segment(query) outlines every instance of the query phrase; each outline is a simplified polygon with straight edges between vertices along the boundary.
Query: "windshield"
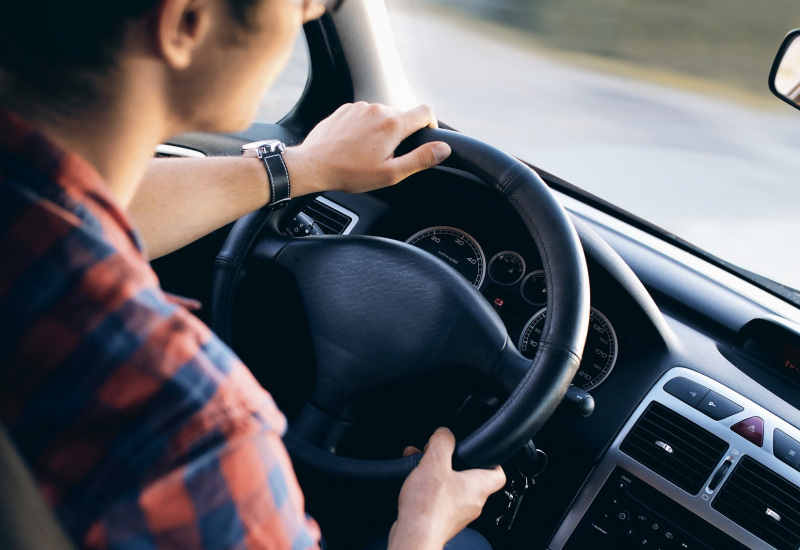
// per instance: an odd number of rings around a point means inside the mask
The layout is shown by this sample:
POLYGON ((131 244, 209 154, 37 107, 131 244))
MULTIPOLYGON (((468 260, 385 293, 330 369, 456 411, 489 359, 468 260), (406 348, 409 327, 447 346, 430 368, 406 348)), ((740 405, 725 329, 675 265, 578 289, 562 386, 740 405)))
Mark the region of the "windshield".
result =
POLYGON ((440 120, 503 149, 661 227, 727 261, 791 287, 800 289, 800 184, 800 114, 770 94, 767 80, 772 61, 785 33, 800 25, 800 5, 786 0, 698 0, 693 2, 657 0, 387 0, 396 40, 410 83, 419 101, 433 105, 440 120))

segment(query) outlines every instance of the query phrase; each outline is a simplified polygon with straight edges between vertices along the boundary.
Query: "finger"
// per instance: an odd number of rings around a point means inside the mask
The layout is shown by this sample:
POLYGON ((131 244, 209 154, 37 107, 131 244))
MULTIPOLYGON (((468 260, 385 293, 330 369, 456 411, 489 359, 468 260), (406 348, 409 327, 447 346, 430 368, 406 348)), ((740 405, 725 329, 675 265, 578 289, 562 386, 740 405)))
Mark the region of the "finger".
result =
POLYGON ((489 475, 487 477, 487 486, 490 490, 490 494, 496 492, 500 490, 505 486, 507 479, 504 471, 501 466, 498 466, 492 470, 488 471, 489 475))
POLYGON ((395 179, 399 181, 423 170, 430 168, 439 164, 445 160, 451 155, 452 151, 449 145, 443 142, 432 142, 423 145, 416 149, 400 157, 395 158, 391 161, 393 169, 395 173, 395 179))
POLYGON ((413 446, 407 446, 403 451, 402 456, 405 458, 418 454, 422 454, 423 451, 413 446))
POLYGON ((469 478, 475 485, 480 493, 487 496, 500 490, 506 485, 506 477, 502 467, 498 466, 492 470, 478 469, 474 469, 463 471, 460 473, 469 478))
POLYGON ((399 115, 400 127, 404 135, 407 136, 422 128, 428 127, 433 128, 438 128, 438 123, 432 107, 422 104, 399 115))

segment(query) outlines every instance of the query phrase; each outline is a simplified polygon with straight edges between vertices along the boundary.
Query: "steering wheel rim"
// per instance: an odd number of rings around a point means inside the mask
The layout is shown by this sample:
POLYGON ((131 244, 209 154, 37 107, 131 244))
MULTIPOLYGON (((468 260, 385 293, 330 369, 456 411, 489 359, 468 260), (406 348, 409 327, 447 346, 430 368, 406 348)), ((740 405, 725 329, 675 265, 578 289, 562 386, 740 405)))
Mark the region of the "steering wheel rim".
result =
MULTIPOLYGON (((532 170, 514 158, 476 139, 447 130, 425 129, 411 136, 398 150, 398 154, 430 141, 445 141, 451 146, 453 153, 444 165, 474 174, 495 189, 515 210, 539 249, 548 286, 548 314, 536 356, 532 361, 522 357, 511 342, 502 324, 483 296, 455 272, 427 254, 402 243, 367 237, 283 239, 275 238, 259 245, 259 254, 290 267, 302 264, 294 273, 298 280, 313 278, 319 256, 325 256, 334 247, 345 251, 337 257, 357 258, 366 254, 378 254, 391 267, 412 264, 424 274, 433 273, 448 280, 458 293, 451 297, 465 296, 464 311, 476 317, 480 326, 472 336, 491 349, 493 355, 479 358, 490 366, 479 366, 509 389, 509 398, 490 419, 457 444, 454 463, 471 467, 492 467, 507 460, 532 437, 555 410, 578 369, 589 322, 589 285, 585 259, 578 236, 566 212, 540 177, 532 170)), ((253 253, 254 244, 269 220, 268 213, 260 211, 244 217, 236 223, 216 259, 212 285, 211 326, 225 341, 231 341, 233 323, 232 306, 237 284, 244 264, 253 253)), ((304 430, 293 425, 284 439, 294 459, 330 474, 367 480, 402 479, 418 462, 418 457, 378 461, 353 459, 332 454, 319 447, 320 439, 311 444, 308 437, 298 437, 304 430)), ((334 414, 324 414, 312 431, 327 423, 335 432, 334 414)), ((339 329, 322 319, 319 330, 340 337, 339 329)), ((346 353, 337 369, 349 369, 348 362, 358 362, 359 356, 346 353)), ((321 285, 317 277, 306 286, 308 294, 314 294, 321 285)), ((388 277, 384 272, 370 271, 364 277, 388 277)), ((354 377, 364 377, 363 371, 347 372, 354 377)), ((349 288, 336 288, 334 292, 347 294, 349 288)))

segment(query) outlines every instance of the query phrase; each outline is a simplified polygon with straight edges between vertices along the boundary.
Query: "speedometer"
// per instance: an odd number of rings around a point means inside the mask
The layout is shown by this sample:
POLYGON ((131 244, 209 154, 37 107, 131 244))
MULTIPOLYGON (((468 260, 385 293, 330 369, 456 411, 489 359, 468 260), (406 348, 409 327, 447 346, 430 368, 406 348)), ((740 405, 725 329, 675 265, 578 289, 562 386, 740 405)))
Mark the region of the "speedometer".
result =
POLYGON ((422 230, 409 238, 406 242, 424 250, 435 256, 458 271, 472 284, 477 288, 481 287, 486 271, 486 263, 484 253, 476 240, 466 233, 456 228, 444 226, 438 226, 422 230))
MULTIPOLYGON (((611 372, 615 364, 618 352, 617 337, 614 329, 606 317, 595 308, 591 308, 589 330, 579 370, 571 383, 588 391, 596 387, 604 381, 611 372)), ((542 309, 529 320, 521 334, 519 345, 520 353, 529 358, 533 358, 538 347, 546 315, 546 309, 542 309)))

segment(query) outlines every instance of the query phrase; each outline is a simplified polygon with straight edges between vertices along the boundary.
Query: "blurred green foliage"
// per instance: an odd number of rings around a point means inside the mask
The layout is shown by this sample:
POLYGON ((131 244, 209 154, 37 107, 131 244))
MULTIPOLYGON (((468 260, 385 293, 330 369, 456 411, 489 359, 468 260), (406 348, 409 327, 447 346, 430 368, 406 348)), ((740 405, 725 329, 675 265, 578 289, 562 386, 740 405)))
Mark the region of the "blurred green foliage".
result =
POLYGON ((640 65, 709 79, 754 91, 764 91, 771 63, 783 36, 791 29, 800 26, 800 3, 796 0, 426 0, 463 10, 472 15, 493 20, 526 31, 544 45, 563 50, 593 54, 635 63, 640 65))

